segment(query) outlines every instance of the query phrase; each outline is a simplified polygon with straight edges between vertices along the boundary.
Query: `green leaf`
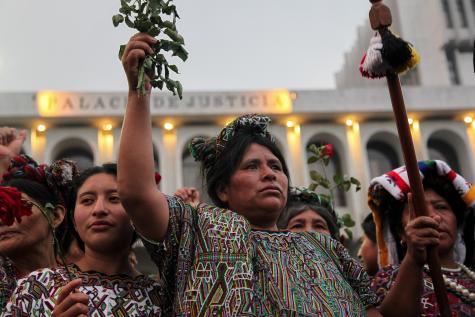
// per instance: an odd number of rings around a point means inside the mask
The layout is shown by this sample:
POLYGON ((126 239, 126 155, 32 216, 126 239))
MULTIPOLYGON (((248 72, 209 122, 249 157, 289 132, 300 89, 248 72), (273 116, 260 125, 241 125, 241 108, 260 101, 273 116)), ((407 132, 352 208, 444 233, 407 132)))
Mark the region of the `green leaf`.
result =
POLYGON ((345 181, 341 184, 343 184, 343 189, 346 193, 347 192, 349 191, 351 187, 351 183, 349 181, 345 181))
POLYGON ((180 44, 178 48, 173 50, 173 52, 172 56, 176 56, 180 58, 182 61, 186 61, 188 57, 188 52, 184 49, 183 45, 182 47, 180 44))
POLYGON ((310 156, 307 161, 308 164, 310 164, 314 163, 318 161, 318 158, 315 156, 310 156))
POLYGON ((318 155, 318 150, 315 144, 312 144, 308 146, 308 151, 309 151, 315 154, 316 155, 318 155))
POLYGON ((173 93, 173 95, 176 95, 175 88, 175 82, 172 80, 169 79, 165 81, 165 82, 167 89, 173 93))
POLYGON ((180 99, 182 99, 183 92, 183 88, 180 82, 179 81, 175 81, 175 85, 176 87, 177 93, 180 99))
POLYGON ((150 56, 148 56, 144 59, 143 64, 144 68, 148 70, 148 69, 152 69, 153 63, 153 58, 150 56))
POLYGON ((135 24, 134 24, 136 29, 141 32, 147 32, 152 26, 152 22, 150 21, 145 17, 140 17, 139 19, 135 20, 135 24))
POLYGON ((123 56, 126 46, 127 45, 120 45, 118 56, 120 60, 122 60, 122 56, 123 56))
POLYGON ((344 225, 345 226, 349 228, 354 227, 356 223, 355 222, 352 218, 350 214, 348 213, 346 213, 341 216, 341 219, 344 225))
POLYGON ((336 185, 338 185, 343 182, 343 178, 341 174, 335 174, 333 177, 333 179, 336 185))
POLYGON ((112 17, 113 26, 114 25, 116 27, 121 23, 124 21, 124 17, 120 14, 117 14, 112 17))
POLYGON ((316 183, 311 183, 309 186, 309 190, 311 191, 315 191, 318 186, 318 184, 316 183))
POLYGON ((313 181, 318 182, 324 177, 319 173, 316 171, 312 170, 311 172, 310 170, 310 176, 313 181))
POLYGON ((184 44, 184 40, 182 36, 177 32, 174 30, 167 28, 166 28, 164 32, 165 34, 169 36, 171 40, 180 44, 184 44))
POLYGON ((329 189, 331 185, 329 181, 327 179, 323 178, 321 178, 318 183, 323 187, 327 189, 329 189))
POLYGON ((347 228, 344 228, 344 230, 350 240, 353 240, 353 234, 351 230, 347 228))
POLYGON ((176 65, 168 65, 169 69, 178 74, 179 73, 178 68, 176 65))
POLYGON ((323 159, 324 165, 327 166, 328 166, 328 165, 330 161, 330 157, 328 156, 324 156, 323 159))
POLYGON ((132 22, 128 16, 125 17, 125 22, 127 26, 131 28, 135 28, 135 24, 132 22))
POLYGON ((159 35, 160 34, 160 30, 155 26, 152 26, 147 32, 150 36, 155 37, 159 35))

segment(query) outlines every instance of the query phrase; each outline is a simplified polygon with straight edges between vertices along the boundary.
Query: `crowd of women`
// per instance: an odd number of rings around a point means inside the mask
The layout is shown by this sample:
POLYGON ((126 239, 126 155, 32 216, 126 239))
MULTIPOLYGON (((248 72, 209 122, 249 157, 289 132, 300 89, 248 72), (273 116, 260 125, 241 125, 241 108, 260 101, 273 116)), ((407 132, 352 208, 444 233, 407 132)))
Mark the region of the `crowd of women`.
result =
POLYGON ((3 316, 383 316, 438 316, 438 307, 426 264, 428 247, 437 249, 453 316, 475 316, 474 221, 475 188, 442 161, 423 161, 419 165, 430 215, 415 218, 407 174, 403 166, 374 179, 369 188, 369 206, 372 212, 362 224, 364 234, 359 254, 361 262, 353 258, 339 240, 341 223, 331 203, 326 197, 302 187, 292 187, 285 159, 268 130, 270 119, 262 115, 244 115, 227 125, 215 138, 194 138, 189 146, 192 154, 201 164, 210 204, 202 202, 196 189, 182 188, 171 197, 160 192, 154 171, 149 94, 141 97, 135 88, 140 60, 152 52, 156 39, 144 34, 137 34, 131 38, 125 49, 122 60, 129 85, 128 103, 123 123, 118 163, 98 166, 79 172, 74 162, 64 159, 45 165, 19 153, 26 134, 9 128, 0 128, 0 171, 2 176, 0 190, 0 308, 3 316), (142 240, 159 273, 156 278, 141 275, 129 259, 132 244, 138 239, 142 240))

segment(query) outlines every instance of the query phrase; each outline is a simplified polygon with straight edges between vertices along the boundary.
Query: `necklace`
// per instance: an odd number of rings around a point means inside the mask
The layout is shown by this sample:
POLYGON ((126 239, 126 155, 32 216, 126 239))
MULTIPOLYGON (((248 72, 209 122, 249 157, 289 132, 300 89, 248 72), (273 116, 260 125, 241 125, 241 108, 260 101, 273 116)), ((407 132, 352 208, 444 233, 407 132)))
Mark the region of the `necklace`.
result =
MULTIPOLYGON (((471 306, 475 306, 475 292, 470 292, 466 287, 462 285, 457 283, 454 279, 448 277, 442 273, 444 282, 449 292, 453 293, 465 302, 471 305, 471 306)), ((457 263, 459 270, 455 270, 451 269, 448 270, 443 268, 444 271, 451 272, 456 272, 462 270, 470 279, 475 280, 475 273, 469 269, 463 264, 457 263)))

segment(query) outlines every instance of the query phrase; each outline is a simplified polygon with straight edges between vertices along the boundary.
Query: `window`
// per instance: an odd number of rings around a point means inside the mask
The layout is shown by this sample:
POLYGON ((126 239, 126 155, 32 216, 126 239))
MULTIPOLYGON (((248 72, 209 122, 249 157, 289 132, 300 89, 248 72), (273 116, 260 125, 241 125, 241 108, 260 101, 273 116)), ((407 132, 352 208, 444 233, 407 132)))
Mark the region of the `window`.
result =
POLYGON ((460 164, 458 159, 457 154, 453 146, 449 143, 444 140, 437 137, 431 137, 428 142, 428 150, 429 158, 433 160, 441 160, 445 162, 456 172, 460 173, 460 164))
POLYGON ((186 146, 183 152, 182 158, 183 176, 183 187, 192 187, 197 188, 200 193, 201 201, 211 203, 211 199, 209 198, 203 176, 201 174, 201 166, 200 162, 196 162, 189 150, 187 146, 186 146))
POLYGON ((56 151, 54 151, 53 160, 64 159, 68 159, 76 162, 79 170, 82 171, 93 166, 94 164, 94 156, 92 151, 89 145, 84 141, 80 139, 67 139, 60 142, 56 147, 56 151))
POLYGON ((452 18, 450 13, 450 9, 449 5, 448 0, 442 0, 442 7, 443 9, 446 22, 446 26, 449 28, 453 28, 453 23, 452 18))
POLYGON ((463 0, 456 0, 456 2, 458 13, 460 17, 461 23, 461 27, 463 28, 467 28, 468 26, 467 18, 466 13, 465 6, 464 8, 463 0))
POLYGON ((384 142, 377 140, 370 140, 367 145, 367 149, 369 165, 370 172, 371 178, 377 177, 394 169, 402 165, 399 160, 398 155, 394 147, 384 142))
POLYGON ((455 51, 453 47, 447 47, 445 51, 446 55, 446 56, 450 79, 451 84, 454 85, 458 85, 460 84, 460 80, 459 75, 457 68, 457 64, 455 55, 455 51))

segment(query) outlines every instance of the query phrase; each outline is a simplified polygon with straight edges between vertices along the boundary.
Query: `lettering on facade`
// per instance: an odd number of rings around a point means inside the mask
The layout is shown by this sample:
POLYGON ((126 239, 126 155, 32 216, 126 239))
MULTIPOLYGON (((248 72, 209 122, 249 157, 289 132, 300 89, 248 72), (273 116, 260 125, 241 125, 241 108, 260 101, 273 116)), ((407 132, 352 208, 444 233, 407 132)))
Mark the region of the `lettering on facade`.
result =
MULTIPOLYGON (((184 96, 183 100, 179 100, 177 97, 165 94, 153 94, 151 98, 151 109, 152 115, 163 115, 230 114, 250 112, 256 112, 274 114, 292 112, 292 101, 287 90, 253 93, 215 93, 207 94, 203 93, 189 94, 184 96)), ((39 116, 48 117, 89 116, 122 116, 126 108, 127 98, 125 94, 82 94, 54 92, 39 92, 36 99, 39 116)))

